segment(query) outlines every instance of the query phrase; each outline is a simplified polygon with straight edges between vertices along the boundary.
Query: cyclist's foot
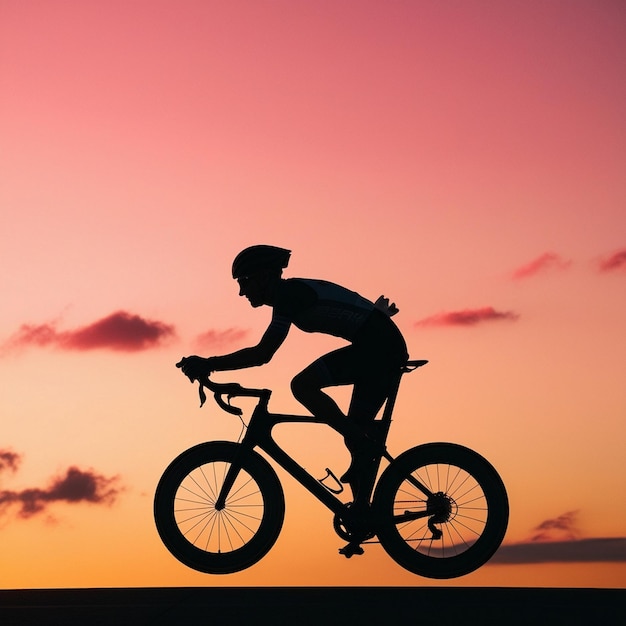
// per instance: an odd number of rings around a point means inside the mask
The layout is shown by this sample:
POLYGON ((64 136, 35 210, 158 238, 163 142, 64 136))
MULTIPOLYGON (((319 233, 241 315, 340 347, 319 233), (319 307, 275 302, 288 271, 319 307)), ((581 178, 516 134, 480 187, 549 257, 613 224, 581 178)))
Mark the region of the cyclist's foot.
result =
POLYGON ((340 483, 347 484, 355 482, 356 478, 356 471, 354 467, 354 463, 351 463, 350 467, 347 470, 340 478, 340 483))
POLYGON ((352 441, 348 447, 351 453, 351 464, 345 473, 341 476, 340 481, 345 484, 348 483, 355 483, 363 477, 375 461, 376 457, 381 451, 381 447, 378 442, 368 438, 364 438, 356 444, 352 441))
POLYGON ((365 553, 359 542, 354 541, 349 543, 345 546, 343 548, 339 549, 339 553, 343 555, 348 559, 355 555, 361 555, 365 553))
POLYGON ((371 466, 375 459, 369 451, 365 450, 353 454, 350 465, 346 472, 340 477, 340 482, 346 484, 350 483, 351 484, 358 482, 371 466))

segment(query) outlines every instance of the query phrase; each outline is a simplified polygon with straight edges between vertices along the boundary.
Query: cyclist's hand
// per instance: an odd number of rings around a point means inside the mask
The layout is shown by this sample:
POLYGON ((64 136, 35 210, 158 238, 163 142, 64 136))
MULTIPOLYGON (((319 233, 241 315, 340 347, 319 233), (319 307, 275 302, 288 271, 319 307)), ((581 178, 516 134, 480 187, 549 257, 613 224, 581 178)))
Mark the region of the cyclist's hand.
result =
POLYGON ((388 298, 382 295, 374 303, 375 308, 381 311, 390 317, 398 313, 399 309, 397 308, 395 303, 390 303, 388 298))
POLYGON ((211 359, 204 358, 199 356, 193 355, 194 356, 184 357, 176 364, 176 367, 180 368, 185 375, 189 378, 191 382, 204 378, 212 372, 211 359))

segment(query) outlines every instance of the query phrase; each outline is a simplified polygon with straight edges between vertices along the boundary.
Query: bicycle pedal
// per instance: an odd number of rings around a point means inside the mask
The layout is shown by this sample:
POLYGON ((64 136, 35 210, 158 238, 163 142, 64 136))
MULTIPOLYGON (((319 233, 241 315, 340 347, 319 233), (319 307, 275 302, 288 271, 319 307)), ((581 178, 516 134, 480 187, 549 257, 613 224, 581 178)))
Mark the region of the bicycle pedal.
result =
POLYGON ((364 551, 362 547, 358 544, 350 543, 343 547, 344 548, 339 549, 339 553, 343 555, 348 559, 355 555, 363 555, 364 551))

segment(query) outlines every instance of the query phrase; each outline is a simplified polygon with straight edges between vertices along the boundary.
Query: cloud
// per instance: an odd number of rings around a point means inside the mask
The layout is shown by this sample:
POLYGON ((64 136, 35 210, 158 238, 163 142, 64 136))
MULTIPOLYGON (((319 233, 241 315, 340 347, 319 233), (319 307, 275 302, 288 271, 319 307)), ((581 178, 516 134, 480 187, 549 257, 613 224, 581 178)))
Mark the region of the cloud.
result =
POLYGON ((622 271, 626 270, 626 249, 622 249, 614 253, 599 260, 598 265, 599 272, 610 272, 622 270, 622 271))
POLYGON ((2 449, 0 452, 0 473, 4 472, 5 470, 9 470, 13 472, 16 472, 21 462, 21 455, 18 454, 10 450, 2 449))
POLYGON ((526 264, 517 268, 512 274, 512 278, 515 280, 523 279, 552 270, 564 270, 570 267, 571 261, 564 259, 558 254, 548 252, 543 254, 526 264))
POLYGON ((551 518, 544 521, 533 529, 533 535, 529 541, 536 542, 549 541, 561 538, 572 540, 577 538, 578 534, 576 526, 576 518, 579 511, 569 511, 555 518, 551 518))
POLYGON ((39 347, 53 346, 61 349, 85 351, 95 349, 106 349, 130 352, 154 348, 175 335, 174 327, 159 321, 148 320, 125 311, 118 311, 89 325, 66 331, 58 331, 54 322, 38 325, 24 324, 4 345, 4 350, 30 346, 39 347))
POLYGON ((576 523, 578 511, 570 511, 553 518, 547 519, 533 528, 529 539, 519 543, 502 545, 490 561, 495 564, 551 563, 584 562, 626 562, 626 537, 610 538, 579 538, 579 533, 576 523))
POLYGON ((594 538, 565 541, 507 544, 501 546, 488 563, 492 564, 556 563, 585 562, 626 562, 626 538, 619 537, 617 538, 594 538))
POLYGON ((57 502, 73 503, 112 504, 120 493, 121 489, 115 486, 118 481, 118 477, 106 477, 97 473, 93 470, 84 471, 76 467, 69 467, 64 475, 54 478, 46 488, 31 488, 20 491, 0 490, 0 508, 2 512, 12 505, 19 505, 18 517, 29 518, 45 511, 50 504, 57 502))
POLYGON ((518 319, 519 315, 511 311, 498 311, 491 307, 484 307, 476 309, 467 309, 456 311, 442 312, 415 322, 415 326, 473 326, 480 323, 505 320, 514 321, 518 319))
POLYGON ((200 350, 207 349, 205 350, 222 349, 237 344, 248 335, 248 330, 233 328, 219 331, 213 329, 198 335, 194 343, 200 350))

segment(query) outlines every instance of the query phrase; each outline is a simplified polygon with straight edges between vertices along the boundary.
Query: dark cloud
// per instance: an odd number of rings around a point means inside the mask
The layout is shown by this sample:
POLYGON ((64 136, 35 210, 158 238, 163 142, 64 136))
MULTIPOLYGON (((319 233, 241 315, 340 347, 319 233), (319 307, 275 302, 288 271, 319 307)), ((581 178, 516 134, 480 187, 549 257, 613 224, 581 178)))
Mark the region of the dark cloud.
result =
POLYGON ((566 269, 571 265, 571 261, 564 259, 559 255, 554 253, 548 252, 534 259, 528 263, 517 268, 512 274, 512 278, 516 280, 527 278, 551 270, 562 270, 566 269))
POLYGON ((119 477, 106 477, 91 470, 84 471, 76 467, 69 467, 64 475, 54 478, 46 488, 31 488, 20 491, 0 490, 0 512, 13 505, 19 506, 18 516, 25 519, 44 512, 50 504, 57 502, 74 503, 111 504, 115 501, 121 490, 117 485, 119 477))
POLYGON ((578 511, 569 511, 555 518, 551 518, 544 521, 533 529, 533 534, 530 541, 535 542, 549 541, 557 539, 573 540, 577 538, 579 533, 576 527, 576 520, 578 511))
POLYGON ((82 351, 96 349, 107 349, 130 352, 143 350, 156 347, 166 340, 175 336, 174 327, 159 321, 147 320, 139 316, 123 311, 118 311, 89 325, 66 331, 58 331, 55 323, 36 325, 25 324, 4 344, 5 349, 33 346, 38 347, 53 346, 61 349, 82 351))
POLYGON ((21 462, 21 455, 18 454, 10 450, 2 449, 0 452, 0 473, 4 472, 5 470, 9 470, 13 472, 17 471, 18 467, 21 462))
POLYGON ((626 249, 622 249, 608 256, 601 259, 598 263, 598 269, 602 272, 610 272, 622 270, 626 270, 626 249))
POLYGON ((613 538, 579 538, 580 533, 577 527, 577 519, 578 511, 569 511, 556 517, 547 519, 533 528, 529 539, 519 543, 502 545, 489 563, 507 564, 542 563, 592 562, 626 562, 626 538, 621 537, 613 538))
POLYGON ((505 320, 514 321, 518 319, 519 315, 510 311, 498 311, 491 307, 483 307, 476 309, 466 309, 457 311, 443 312, 434 315, 423 319, 416 322, 416 326, 473 326, 480 323, 505 320))
POLYGON ((210 330, 199 335, 194 342, 196 347, 201 350, 224 349, 237 344, 248 335, 248 331, 243 329, 231 328, 223 330, 210 330))
POLYGON ((491 564, 558 563, 583 562, 626 562, 626 538, 620 537, 618 538, 593 538, 564 541, 532 542, 502 545, 489 562, 491 564))

